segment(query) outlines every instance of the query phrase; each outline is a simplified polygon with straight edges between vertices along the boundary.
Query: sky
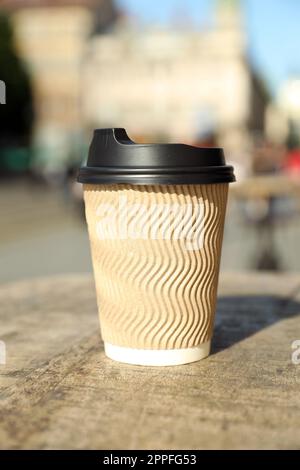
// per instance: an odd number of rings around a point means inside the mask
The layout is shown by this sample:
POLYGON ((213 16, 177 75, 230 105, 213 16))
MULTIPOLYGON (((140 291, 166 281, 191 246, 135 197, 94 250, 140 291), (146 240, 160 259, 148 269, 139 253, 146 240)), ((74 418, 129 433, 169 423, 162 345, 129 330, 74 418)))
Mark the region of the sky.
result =
MULTIPOLYGON (((238 0, 241 7, 247 36, 249 59, 255 68, 266 82, 271 92, 276 95, 282 83, 291 76, 300 74, 300 0, 238 0)), ((213 13, 216 0, 117 0, 118 5, 136 20, 143 24, 167 26, 174 23, 174 19, 180 15, 190 18, 197 27, 201 28, 212 24, 213 13)))

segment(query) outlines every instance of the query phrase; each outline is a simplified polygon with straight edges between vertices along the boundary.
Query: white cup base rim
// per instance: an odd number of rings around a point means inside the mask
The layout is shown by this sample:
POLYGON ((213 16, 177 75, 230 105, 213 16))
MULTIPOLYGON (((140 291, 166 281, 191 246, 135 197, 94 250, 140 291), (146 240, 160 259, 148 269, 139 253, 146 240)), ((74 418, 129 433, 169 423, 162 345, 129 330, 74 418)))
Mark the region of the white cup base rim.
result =
POLYGON ((195 347, 182 349, 155 350, 145 349, 137 349, 119 346, 104 342, 104 347, 106 356, 116 361, 135 365, 158 366, 167 366, 185 364, 198 361, 208 356, 210 352, 211 341, 210 340, 195 347))

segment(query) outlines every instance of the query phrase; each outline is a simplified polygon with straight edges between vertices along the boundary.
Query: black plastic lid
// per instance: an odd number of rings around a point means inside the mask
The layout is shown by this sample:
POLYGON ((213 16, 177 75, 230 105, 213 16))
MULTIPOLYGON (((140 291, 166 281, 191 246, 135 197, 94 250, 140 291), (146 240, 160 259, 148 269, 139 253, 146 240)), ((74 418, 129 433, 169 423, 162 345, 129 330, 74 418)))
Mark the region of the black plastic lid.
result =
POLYGON ((234 182, 235 178, 232 166, 226 165, 223 150, 219 148, 203 148, 180 144, 137 144, 130 140, 125 130, 121 128, 96 129, 90 146, 87 165, 79 169, 78 181, 87 184, 111 184, 126 183, 139 185, 156 184, 204 184, 234 182))

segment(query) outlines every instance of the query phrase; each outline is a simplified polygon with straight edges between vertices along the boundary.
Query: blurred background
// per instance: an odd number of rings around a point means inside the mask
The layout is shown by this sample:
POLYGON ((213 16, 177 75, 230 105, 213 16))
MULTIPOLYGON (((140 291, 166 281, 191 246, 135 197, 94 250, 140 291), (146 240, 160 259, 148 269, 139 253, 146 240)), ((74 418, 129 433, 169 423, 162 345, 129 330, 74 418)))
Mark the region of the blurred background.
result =
POLYGON ((238 182, 231 185, 221 269, 233 271, 246 270, 268 270, 277 271, 300 270, 300 251, 297 246, 300 235, 300 37, 299 32, 300 2, 296 0, 168 0, 157 2, 149 0, 0 0, 0 282, 59 273, 91 271, 88 241, 84 220, 81 186, 75 183, 76 170, 85 160, 93 129, 97 127, 124 127, 132 139, 141 142, 183 142, 196 145, 224 147, 228 162, 234 165, 238 182))

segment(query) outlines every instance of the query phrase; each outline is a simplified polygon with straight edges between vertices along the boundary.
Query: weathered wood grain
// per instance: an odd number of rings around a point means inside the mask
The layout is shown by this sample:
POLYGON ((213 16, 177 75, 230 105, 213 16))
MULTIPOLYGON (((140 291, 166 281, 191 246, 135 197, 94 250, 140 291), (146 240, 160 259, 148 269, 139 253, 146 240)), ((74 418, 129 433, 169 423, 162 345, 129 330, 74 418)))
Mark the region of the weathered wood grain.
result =
POLYGON ((7 364, 0 366, 0 449, 58 449, 62 448, 109 449, 163 448, 167 449, 194 448, 200 449, 221 448, 300 448, 300 365, 293 365, 291 359, 291 342, 300 338, 300 276, 254 274, 228 274, 221 276, 213 351, 210 357, 200 362, 184 366, 151 368, 118 364, 105 357, 99 331, 93 281, 90 276, 69 276, 22 282, 0 287, 0 340, 5 341, 7 348, 7 364))

